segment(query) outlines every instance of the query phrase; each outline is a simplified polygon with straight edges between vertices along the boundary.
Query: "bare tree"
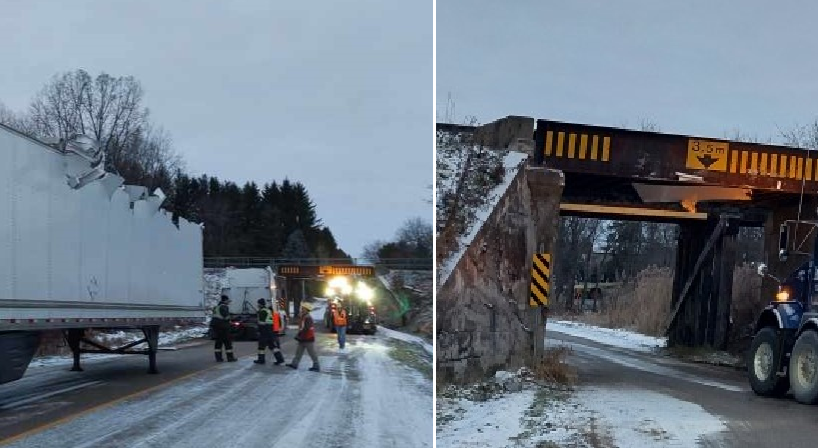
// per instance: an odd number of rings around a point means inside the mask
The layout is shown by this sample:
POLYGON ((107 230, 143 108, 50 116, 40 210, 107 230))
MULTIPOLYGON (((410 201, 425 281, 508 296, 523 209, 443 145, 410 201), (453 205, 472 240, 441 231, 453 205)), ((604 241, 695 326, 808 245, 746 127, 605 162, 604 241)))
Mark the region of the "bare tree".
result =
POLYGON ((122 148, 147 126, 148 111, 142 104, 143 91, 141 86, 132 76, 115 78, 103 72, 94 79, 84 70, 78 70, 57 75, 38 93, 30 107, 30 115, 38 134, 67 139, 77 132, 94 137, 108 153, 114 148, 122 148))
POLYGON ((419 217, 415 217, 406 220, 402 226, 397 232, 396 241, 400 243, 405 243, 423 250, 427 250, 431 253, 433 245, 433 232, 431 224, 419 217))
POLYGON ((0 124, 5 125, 25 134, 33 136, 36 134, 33 128, 30 120, 28 120, 26 116, 22 114, 16 113, 2 103, 0 103, 0 124))
POLYGON ((14 114, 12 110, 7 107, 2 103, 0 103, 0 123, 11 127, 13 123, 16 119, 16 114, 14 114))
POLYGON ((84 69, 57 75, 37 94, 30 107, 27 119, 36 135, 67 139, 78 133, 94 137, 105 151, 107 169, 119 173, 129 182, 138 182, 147 186, 169 188, 172 174, 182 168, 181 158, 172 149, 170 137, 163 129, 152 127, 148 120, 148 109, 142 105, 143 90, 139 82, 131 76, 117 77, 102 73, 93 79, 84 69))
POLYGON ((819 138, 819 130, 817 127, 817 122, 816 120, 811 124, 802 126, 798 125, 793 128, 787 130, 779 129, 780 137, 784 142, 785 145, 806 149, 817 150, 817 145, 819 138))
POLYGON ((370 243, 365 246, 362 251, 362 257, 372 263, 377 263, 380 259, 379 252, 384 245, 388 243, 380 240, 375 241, 370 243))

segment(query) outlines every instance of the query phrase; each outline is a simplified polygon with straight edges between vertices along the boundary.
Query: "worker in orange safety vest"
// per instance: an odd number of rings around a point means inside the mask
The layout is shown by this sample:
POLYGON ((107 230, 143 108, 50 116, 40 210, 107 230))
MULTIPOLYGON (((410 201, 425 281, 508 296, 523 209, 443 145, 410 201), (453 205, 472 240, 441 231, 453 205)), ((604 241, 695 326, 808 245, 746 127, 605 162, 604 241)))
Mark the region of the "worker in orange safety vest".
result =
POLYGON ((336 330, 338 343, 341 350, 343 350, 345 346, 346 339, 347 317, 347 313, 341 303, 333 309, 333 324, 336 330))

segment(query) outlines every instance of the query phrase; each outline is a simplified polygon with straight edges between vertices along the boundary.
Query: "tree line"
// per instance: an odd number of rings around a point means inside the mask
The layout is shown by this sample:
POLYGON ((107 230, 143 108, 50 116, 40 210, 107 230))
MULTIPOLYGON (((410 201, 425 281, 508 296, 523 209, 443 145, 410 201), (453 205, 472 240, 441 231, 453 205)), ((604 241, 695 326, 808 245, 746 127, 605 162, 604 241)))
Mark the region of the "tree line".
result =
POLYGON ((397 231, 395 237, 389 241, 377 240, 367 245, 363 251, 363 257, 369 261, 376 264, 388 259, 418 259, 428 260, 428 264, 418 267, 432 267, 434 243, 433 229, 431 224, 418 216, 405 221, 397 231))
POLYGON ((143 103, 144 92, 140 83, 131 76, 114 77, 104 72, 95 77, 81 69, 56 75, 34 96, 26 112, 14 112, 0 103, 0 122, 34 138, 68 140, 78 133, 96 138, 104 152, 107 171, 120 175, 126 184, 147 186, 151 191, 159 187, 167 196, 164 207, 173 213, 175 222, 180 217, 203 225, 204 256, 267 256, 279 258, 349 258, 338 246, 330 230, 317 216, 314 205, 304 185, 286 179, 279 183, 272 181, 260 186, 251 181, 240 186, 233 182, 206 175, 195 177, 185 173, 183 159, 173 148, 169 133, 149 120, 149 110, 143 103))

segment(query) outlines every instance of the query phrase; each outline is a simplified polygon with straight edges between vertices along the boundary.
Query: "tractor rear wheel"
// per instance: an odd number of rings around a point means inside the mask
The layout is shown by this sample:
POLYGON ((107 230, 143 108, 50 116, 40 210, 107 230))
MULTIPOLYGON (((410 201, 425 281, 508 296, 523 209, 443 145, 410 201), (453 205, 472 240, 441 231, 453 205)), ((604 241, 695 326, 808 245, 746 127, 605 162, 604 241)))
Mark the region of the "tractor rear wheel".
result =
POLYGON ((794 345, 790 359, 789 369, 790 385, 795 398, 799 402, 805 404, 813 405, 817 403, 817 333, 813 330, 806 330, 799 337, 794 345))
POLYGON ((753 340, 747 364, 750 384, 754 392, 759 395, 776 397, 784 395, 788 391, 789 385, 787 376, 781 377, 776 374, 779 369, 778 361, 781 357, 776 330, 771 327, 766 327, 759 330, 753 340))

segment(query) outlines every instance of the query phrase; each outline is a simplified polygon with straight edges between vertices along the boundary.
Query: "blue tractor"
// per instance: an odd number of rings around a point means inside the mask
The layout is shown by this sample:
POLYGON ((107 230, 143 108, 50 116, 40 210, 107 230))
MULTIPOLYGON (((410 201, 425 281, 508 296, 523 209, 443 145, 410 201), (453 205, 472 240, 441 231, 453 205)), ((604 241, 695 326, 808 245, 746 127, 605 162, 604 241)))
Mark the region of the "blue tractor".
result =
MULTIPOLYGON (((785 279, 779 280, 779 289, 774 301, 764 308, 758 319, 747 365, 750 384, 755 393, 762 396, 783 396, 790 390, 797 401, 806 404, 817 404, 817 253, 814 247, 807 260, 785 279)), ((780 228, 779 254, 782 261, 788 258, 788 222, 780 228)), ((817 224, 801 221, 800 225, 812 225, 815 233, 817 224)), ((760 267, 760 275, 767 275, 764 265, 760 267)))

